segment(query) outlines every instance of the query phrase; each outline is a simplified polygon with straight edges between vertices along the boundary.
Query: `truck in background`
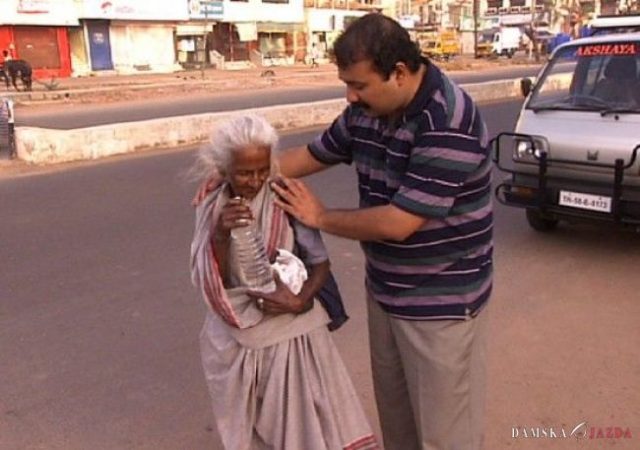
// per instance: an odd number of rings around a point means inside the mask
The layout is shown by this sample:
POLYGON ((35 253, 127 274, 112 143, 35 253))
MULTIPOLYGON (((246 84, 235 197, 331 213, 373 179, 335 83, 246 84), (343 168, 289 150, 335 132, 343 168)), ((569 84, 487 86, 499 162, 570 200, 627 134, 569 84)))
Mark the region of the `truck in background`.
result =
POLYGON ((477 58, 488 58, 493 56, 493 38, 496 30, 485 30, 478 32, 477 45, 477 58))
POLYGON ((520 48, 522 37, 522 33, 520 29, 516 27, 502 27, 493 33, 492 50, 492 54, 495 56, 507 56, 508 58, 512 58, 516 51, 520 48))
POLYGON ((436 60, 448 60, 460 54, 461 52, 461 47, 459 38, 456 31, 452 30, 442 30, 439 32, 421 33, 417 35, 417 40, 423 55, 436 60))

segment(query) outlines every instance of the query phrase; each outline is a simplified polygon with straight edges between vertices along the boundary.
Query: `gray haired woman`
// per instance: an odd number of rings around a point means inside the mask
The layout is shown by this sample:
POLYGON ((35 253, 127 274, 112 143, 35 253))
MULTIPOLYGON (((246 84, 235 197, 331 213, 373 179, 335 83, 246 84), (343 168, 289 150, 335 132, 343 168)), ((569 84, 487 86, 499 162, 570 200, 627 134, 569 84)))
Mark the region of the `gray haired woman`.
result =
POLYGON ((217 175, 221 183, 197 207, 195 232, 191 248, 191 269, 193 282, 199 289, 208 307, 205 323, 200 336, 202 362, 212 401, 217 427, 226 450, 272 449, 277 450, 349 450, 378 448, 349 376, 329 333, 330 316, 317 300, 329 276, 329 263, 326 250, 319 234, 290 219, 274 202, 275 195, 268 184, 278 176, 273 156, 278 135, 263 117, 247 115, 225 121, 213 133, 210 143, 201 150, 199 159, 203 180, 217 175), (260 229, 269 260, 276 260, 274 272, 275 291, 266 296, 250 291, 237 258, 237 249, 232 230, 249 225, 260 229), (298 265, 281 264, 279 256, 288 254, 302 263, 298 265))

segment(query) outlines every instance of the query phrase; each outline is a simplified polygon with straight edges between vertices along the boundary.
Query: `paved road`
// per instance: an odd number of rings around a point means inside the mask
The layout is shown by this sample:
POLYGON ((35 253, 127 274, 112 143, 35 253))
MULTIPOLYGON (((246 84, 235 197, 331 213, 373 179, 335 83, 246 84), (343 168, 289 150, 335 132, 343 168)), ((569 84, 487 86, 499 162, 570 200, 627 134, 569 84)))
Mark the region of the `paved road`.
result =
MULTIPOLYGON (((334 86, 266 89, 256 91, 252 90, 245 93, 236 91, 228 94, 216 93, 205 95, 198 94, 182 98, 178 97, 148 98, 142 101, 131 101, 107 104, 66 105, 62 103, 38 108, 20 108, 16 114, 16 126, 32 126, 63 129, 78 128, 118 122, 125 122, 167 117, 259 107, 290 103, 298 103, 339 98, 344 95, 344 88, 337 80, 334 86)), ((501 79, 537 75, 538 68, 529 66, 515 66, 476 72, 456 72, 451 76, 460 83, 480 82, 501 79)))
MULTIPOLYGON (((192 229, 192 210, 188 204, 195 185, 184 176, 193 158, 193 151, 172 151, 110 160, 24 176, 0 178, 0 428, 0 449, 93 450, 135 449, 174 450, 221 450, 216 433, 211 427, 208 398, 198 359, 197 337, 204 310, 188 279, 188 247, 192 229)), ((634 439, 585 442, 585 448, 640 449, 640 395, 637 385, 640 369, 638 276, 640 235, 600 227, 562 226, 556 234, 542 235, 528 229, 521 211, 496 206, 496 286, 492 304, 487 450, 576 448, 575 443, 546 439, 512 439, 512 427, 570 427, 587 420, 589 426, 630 427, 634 439)), ((362 283, 362 255, 356 243, 331 237, 327 241, 352 320, 334 335, 371 420, 376 419, 368 366, 362 283)), ((343 166, 309 180, 312 186, 331 205, 347 207, 356 203, 353 172, 343 166)), ((513 127, 518 102, 485 105, 482 109, 493 133, 513 127)), ((310 133, 284 137, 285 147, 307 141, 310 133)))

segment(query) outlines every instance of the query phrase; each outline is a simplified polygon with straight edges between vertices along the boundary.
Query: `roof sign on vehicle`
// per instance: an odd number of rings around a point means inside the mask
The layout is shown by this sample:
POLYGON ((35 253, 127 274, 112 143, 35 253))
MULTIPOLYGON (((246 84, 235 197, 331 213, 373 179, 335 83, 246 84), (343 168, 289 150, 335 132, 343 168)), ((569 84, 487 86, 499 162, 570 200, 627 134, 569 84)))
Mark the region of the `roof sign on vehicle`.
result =
POLYGON ((581 46, 577 51, 578 56, 597 56, 620 55, 633 55, 640 54, 640 45, 633 43, 617 43, 615 44, 594 44, 581 46))

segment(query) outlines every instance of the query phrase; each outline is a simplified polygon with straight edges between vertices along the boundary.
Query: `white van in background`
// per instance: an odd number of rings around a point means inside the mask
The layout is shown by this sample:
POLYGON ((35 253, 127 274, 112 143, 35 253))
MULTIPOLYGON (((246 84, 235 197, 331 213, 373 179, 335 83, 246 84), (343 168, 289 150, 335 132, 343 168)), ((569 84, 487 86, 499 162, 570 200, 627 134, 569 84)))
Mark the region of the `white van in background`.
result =
POLYGON ((529 225, 540 232, 554 230, 560 220, 608 222, 633 227, 640 232, 640 33, 603 34, 561 44, 554 52, 533 85, 531 79, 522 79, 522 92, 526 99, 518 118, 514 133, 504 132, 494 139, 494 159, 499 169, 508 174, 496 190, 497 200, 504 204, 525 209, 529 225))
POLYGON ((503 27, 496 31, 493 37, 492 49, 492 53, 497 56, 506 56, 511 58, 520 47, 522 37, 522 33, 520 29, 516 27, 503 27))

